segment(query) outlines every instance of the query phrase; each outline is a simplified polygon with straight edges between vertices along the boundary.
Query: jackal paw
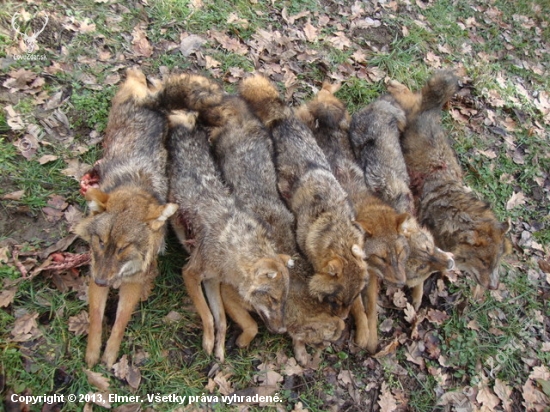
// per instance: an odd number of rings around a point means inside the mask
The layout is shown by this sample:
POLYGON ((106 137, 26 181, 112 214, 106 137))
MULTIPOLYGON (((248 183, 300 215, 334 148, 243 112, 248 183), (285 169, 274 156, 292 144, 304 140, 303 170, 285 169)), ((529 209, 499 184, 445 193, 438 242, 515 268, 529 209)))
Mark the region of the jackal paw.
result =
POLYGON ((108 369, 112 369, 111 368, 116 361, 117 357, 118 351, 109 351, 107 347, 102 357, 102 363, 106 365, 108 369))
POLYGON ((215 350, 215 354, 216 360, 217 358, 219 362, 223 363, 225 359, 225 348, 223 344, 217 344, 215 350))
POLYGON ((369 334, 368 330, 366 329, 360 328, 362 329, 356 329, 355 340, 356 345, 361 348, 366 348, 368 344, 369 334))
POLYGON ((366 345, 366 348, 369 353, 372 354, 376 353, 376 352, 378 345, 378 338, 376 335, 372 334, 368 336, 370 337, 369 338, 368 341, 366 345))
POLYGON ((206 336, 203 336, 203 340, 202 345, 204 351, 209 355, 211 355, 213 351, 214 347, 214 339, 206 336))
POLYGON ((88 366, 90 368, 94 366, 98 363, 100 355, 100 351, 99 348, 96 350, 92 350, 88 348, 87 349, 85 359, 86 363, 88 366))
POLYGON ((246 330, 242 332, 239 336, 236 341, 237 346, 240 348, 244 348, 248 347, 251 342, 255 337, 258 332, 257 328, 254 330, 246 330))

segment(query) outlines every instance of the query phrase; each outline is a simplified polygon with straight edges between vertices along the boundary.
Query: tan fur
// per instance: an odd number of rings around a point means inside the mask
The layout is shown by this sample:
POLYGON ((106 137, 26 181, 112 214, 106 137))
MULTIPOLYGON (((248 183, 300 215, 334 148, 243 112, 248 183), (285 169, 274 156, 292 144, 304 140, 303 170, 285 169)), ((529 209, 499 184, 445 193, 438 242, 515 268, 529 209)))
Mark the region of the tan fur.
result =
POLYGON ((441 71, 432 76, 420 92, 414 93, 402 85, 395 82, 389 84, 388 89, 392 96, 407 114, 407 124, 401 143, 411 182, 413 193, 417 199, 417 211, 419 222, 432 232, 437 246, 453 254, 458 269, 472 274, 481 286, 491 289, 498 289, 499 279, 498 271, 501 257, 510 252, 510 243, 505 236, 510 224, 498 222, 494 214, 486 203, 478 199, 474 193, 462 183, 462 170, 441 125, 441 109, 457 89, 457 77, 450 71, 441 71))
POLYGON ((165 173, 166 153, 162 145, 166 132, 166 122, 164 116, 154 109, 157 97, 157 88, 149 89, 144 75, 138 69, 128 69, 126 79, 114 98, 106 131, 104 157, 97 169, 101 180, 98 188, 91 188, 85 193, 91 213, 76 226, 75 232, 90 244, 92 258, 89 289, 89 308, 90 322, 86 355, 86 362, 90 367, 97 363, 100 354, 103 316, 109 287, 120 288, 116 320, 103 355, 103 361, 109 368, 115 362, 126 326, 137 303, 149 296, 157 273, 156 256, 164 248, 165 221, 177 210, 177 204, 166 204, 167 186, 165 173))
POLYGON ((279 94, 269 80, 261 76, 254 76, 243 81, 240 87, 241 96, 247 101, 253 111, 270 130, 274 144, 279 190, 296 219, 296 232, 297 244, 313 265, 315 273, 309 280, 309 293, 329 305, 334 315, 346 317, 354 300, 364 286, 368 276, 363 258, 363 238, 361 230, 354 222, 354 213, 344 191, 332 173, 326 157, 316 143, 307 126, 297 119, 293 113, 280 98, 279 94))
MULTIPOLYGON (((290 256, 298 257, 294 233, 294 217, 286 207, 277 190, 277 180, 273 156, 273 146, 267 130, 259 120, 250 111, 246 103, 237 96, 224 95, 219 103, 198 108, 199 121, 207 127, 210 142, 224 181, 228 186, 239 204, 260 219, 268 230, 269 238, 275 250, 290 256)), ((311 268, 301 257, 295 266, 290 269, 290 289, 284 312, 284 324, 294 343, 296 359, 304 365, 307 361, 306 344, 320 345, 339 338, 344 326, 343 320, 330 314, 329 309, 310 296, 307 287, 307 278, 311 273, 311 268)), ((249 313, 257 304, 258 295, 252 296, 249 301, 244 300, 235 287, 227 283, 222 283, 221 290, 225 311, 243 329, 236 342, 239 347, 247 347, 258 332, 258 326, 249 313)), ((197 87, 212 89, 206 81, 197 87)))
MULTIPOLYGON (((406 212, 414 214, 414 205, 413 196, 409 188, 410 182, 399 140, 399 131, 405 128, 405 112, 395 104, 390 96, 383 96, 373 102, 363 109, 354 114, 350 127, 350 141, 356 157, 365 173, 365 178, 368 188, 381 199, 401 213, 406 212)), ((410 248, 410 254, 406 264, 406 279, 408 287, 414 282, 413 303, 418 309, 421 301, 423 281, 434 272, 446 270, 453 265, 452 257, 435 247, 433 237, 426 228, 420 226, 415 219, 411 218, 404 233, 410 248)))
MULTIPOLYGON (((296 266, 290 279, 289 293, 286 305, 285 316, 285 325, 288 333, 292 338, 295 358, 301 365, 307 366, 309 362, 309 356, 306 349, 306 345, 317 347, 323 347, 339 339, 345 326, 344 321, 339 317, 331 315, 325 305, 321 303, 310 295, 308 289, 307 279, 312 270, 309 264, 302 258, 297 258, 296 266)), ((242 331, 236 342, 239 347, 247 347, 259 331, 256 323, 249 313, 253 308, 243 302, 234 289, 228 285, 222 285, 222 294, 225 308, 229 316, 241 327, 242 331)))
POLYGON ((269 238, 267 228, 250 213, 239 206, 224 184, 211 156, 205 130, 201 128, 189 129, 187 119, 171 117, 172 130, 168 142, 170 157, 170 199, 180 205, 179 211, 171 220, 177 235, 182 243, 192 255, 183 271, 183 275, 187 290, 202 320, 204 328, 203 349, 211 354, 215 344, 215 356, 223 362, 226 327, 225 313, 219 284, 225 283, 234 287, 240 298, 260 315, 270 330, 279 333, 284 333, 284 310, 288 293, 289 276, 287 266, 291 256, 276 253, 269 238), (208 303, 203 295, 201 283, 204 287, 208 303))
POLYGON ((367 187, 364 174, 356 162, 348 136, 349 118, 344 104, 332 94, 333 89, 326 84, 314 99, 298 109, 297 114, 312 130, 316 140, 329 161, 333 173, 346 192, 355 210, 357 224, 361 226, 365 234, 364 252, 370 276, 367 288, 354 303, 351 309, 355 319, 356 329, 355 341, 359 346, 365 347, 373 353, 378 343, 376 331, 377 319, 376 306, 379 280, 400 286, 406 283, 405 265, 409 255, 409 246, 405 237, 406 230, 411 226, 412 218, 408 213, 398 213, 391 207, 376 197, 367 187))

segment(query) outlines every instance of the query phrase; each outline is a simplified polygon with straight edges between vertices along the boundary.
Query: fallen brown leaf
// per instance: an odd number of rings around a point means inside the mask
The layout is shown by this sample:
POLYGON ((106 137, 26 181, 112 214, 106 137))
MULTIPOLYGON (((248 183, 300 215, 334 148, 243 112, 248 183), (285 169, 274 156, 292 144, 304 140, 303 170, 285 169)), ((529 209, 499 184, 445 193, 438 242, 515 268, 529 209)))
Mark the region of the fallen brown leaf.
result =
POLYGON ((13 301, 14 300, 17 289, 18 288, 13 287, 11 288, 7 288, 3 289, 0 293, 0 307, 6 307, 10 305, 13 301))
POLYGON ((387 385, 385 381, 382 384, 378 400, 378 404, 380 407, 380 412, 392 412, 397 410, 397 404, 395 399, 387 385))
POLYGON ((89 317, 87 311, 83 310, 79 314, 75 316, 69 317, 68 324, 68 331, 75 333, 76 336, 87 335, 88 331, 89 323, 89 317))
POLYGON ((98 372, 94 372, 87 369, 83 369, 87 377, 88 383, 103 392, 108 390, 109 386, 110 386, 109 379, 98 372))
POLYGON ((4 200, 12 200, 17 201, 21 199, 24 195, 25 194, 25 190, 18 190, 20 191, 16 191, 3 195, 2 198, 4 200))

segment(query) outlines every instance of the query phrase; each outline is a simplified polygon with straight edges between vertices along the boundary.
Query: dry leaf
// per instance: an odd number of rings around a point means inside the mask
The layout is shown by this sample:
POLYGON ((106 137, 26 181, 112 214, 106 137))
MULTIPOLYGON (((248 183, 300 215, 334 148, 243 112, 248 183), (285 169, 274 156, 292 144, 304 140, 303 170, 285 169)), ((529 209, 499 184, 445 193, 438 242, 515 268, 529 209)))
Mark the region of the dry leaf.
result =
POLYGON ((435 325, 440 325, 446 320, 449 318, 449 315, 445 312, 439 310, 431 309, 430 308, 427 315, 427 319, 432 323, 437 324, 435 325))
POLYGON ((21 199, 24 196, 25 192, 24 190, 20 190, 18 191, 13 192, 3 195, 2 198, 4 200, 13 200, 17 201, 21 199))
POLYGON ((68 321, 68 331, 75 333, 76 336, 87 335, 88 331, 89 323, 89 317, 87 311, 83 310, 78 315, 70 317, 68 321))
POLYGON ((382 384, 378 401, 378 405, 380 406, 380 412, 392 412, 397 410, 397 405, 396 401, 389 388, 385 381, 382 384))
POLYGON ((313 42, 317 41, 318 37, 318 29, 314 26, 308 21, 304 26, 303 30, 307 40, 311 42, 313 42))
POLYGON ((402 289, 398 289, 393 296, 393 302, 396 307, 400 308, 404 308, 406 307, 408 303, 405 294, 402 289))
POLYGON ((36 320, 38 316, 38 311, 33 313, 28 313, 23 315, 15 320, 14 326, 11 333, 14 337, 21 336, 29 334, 32 330, 37 328, 37 324, 36 320))
POLYGON ((344 50, 344 48, 348 48, 351 47, 351 43, 350 39, 346 37, 345 33, 341 31, 337 31, 334 36, 328 39, 329 41, 333 46, 339 50, 344 50))
POLYGON ((134 52, 137 56, 150 57, 153 53, 153 49, 147 38, 144 30, 140 27, 140 23, 133 28, 132 34, 133 38, 132 43, 134 52))
POLYGON ((497 378, 495 381, 494 390, 495 394, 499 397, 502 402, 503 408, 505 412, 509 412, 512 411, 512 404, 511 400, 512 388, 510 387, 504 382, 497 378))
POLYGON ((406 308, 404 309, 405 319, 408 323, 412 324, 416 318, 416 311, 412 305, 408 302, 406 304, 406 308))
POLYGON ((232 391, 231 384, 232 383, 228 381, 228 378, 233 375, 230 373, 228 373, 224 375, 222 371, 219 371, 215 376, 213 379, 216 384, 217 384, 219 388, 219 392, 223 395, 229 395, 232 391))
POLYGON ((500 400, 487 385, 480 388, 477 395, 476 400, 490 411, 494 411, 499 404, 500 404, 500 400))
POLYGON ((299 376, 303 374, 303 368, 297 363, 296 359, 292 357, 292 358, 289 359, 284 367, 284 375, 288 376, 297 375, 299 376))
POLYGON ((85 163, 81 163, 78 159, 69 159, 67 162, 68 168, 61 170, 61 173, 67 176, 74 177, 78 182, 91 168, 91 166, 85 163))
POLYGON ((514 192, 510 199, 508 201, 506 205, 506 210, 510 210, 518 206, 522 205, 526 203, 526 199, 524 194, 521 192, 514 192))
POLYGON ((85 374, 87 375, 88 381, 89 384, 97 388, 101 391, 107 391, 110 385, 109 380, 109 379, 105 377, 100 373, 91 371, 87 369, 84 369, 85 374))
POLYGON ((10 305, 13 301, 17 290, 17 288, 5 288, 7 289, 3 289, 0 293, 0 307, 6 307, 10 305))
POLYGON ((179 312, 174 311, 170 311, 163 319, 164 322, 167 323, 174 323, 179 321, 184 318, 183 317, 179 312))
POLYGON ((189 35, 181 40, 179 48, 184 57, 188 57, 193 53, 200 49, 201 46, 207 42, 207 40, 199 36, 195 35, 189 35))

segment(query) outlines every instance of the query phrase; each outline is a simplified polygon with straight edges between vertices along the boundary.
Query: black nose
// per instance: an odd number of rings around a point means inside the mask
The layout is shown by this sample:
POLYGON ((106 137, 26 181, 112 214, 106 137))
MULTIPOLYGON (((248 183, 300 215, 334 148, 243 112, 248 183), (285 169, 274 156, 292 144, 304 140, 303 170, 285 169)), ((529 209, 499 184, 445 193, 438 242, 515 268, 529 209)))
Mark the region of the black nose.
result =
POLYGON ((107 280, 101 279, 96 279, 94 280, 96 284, 97 285, 103 287, 107 286, 108 284, 107 280))

